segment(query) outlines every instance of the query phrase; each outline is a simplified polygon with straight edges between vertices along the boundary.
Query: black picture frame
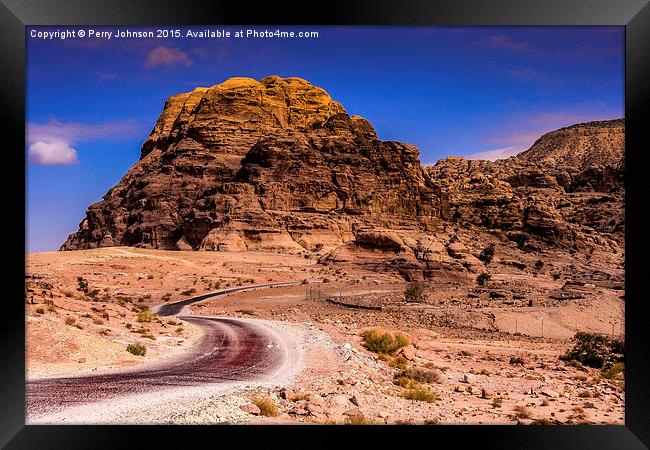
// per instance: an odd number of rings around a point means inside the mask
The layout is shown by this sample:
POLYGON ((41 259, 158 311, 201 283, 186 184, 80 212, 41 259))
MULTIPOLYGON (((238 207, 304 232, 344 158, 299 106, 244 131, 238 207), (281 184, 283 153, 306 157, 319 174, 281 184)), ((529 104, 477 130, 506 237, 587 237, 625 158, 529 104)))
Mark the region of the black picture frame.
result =
POLYGON ((648 347, 650 343, 647 300, 644 296, 644 256, 650 253, 644 219, 648 144, 650 73, 650 7, 647 0, 509 0, 367 1, 333 1, 321 4, 289 1, 250 5, 240 2, 189 0, 178 2, 155 0, 56 0, 0 0, 0 40, 2 47, 1 120, 5 145, 3 178, 8 231, 2 245, 9 250, 11 264, 5 264, 5 316, 0 329, 3 343, 0 390, 1 413, 0 444, 9 448, 128 448, 139 441, 151 446, 168 446, 181 439, 188 443, 204 438, 213 446, 226 444, 230 438, 243 439, 248 448, 253 440, 269 445, 309 447, 314 442, 347 443, 353 435, 368 445, 394 439, 406 445, 443 445, 443 441, 462 447, 470 443, 486 448, 627 449, 648 448, 650 441, 648 347), (123 25, 220 24, 444 25, 620 25, 626 27, 626 82, 625 105, 626 131, 626 218, 626 410, 624 426, 428 426, 340 427, 314 426, 303 427, 269 426, 250 427, 180 426, 25 426, 24 303, 18 299, 24 295, 25 243, 25 197, 17 194, 25 185, 24 127, 25 115, 25 25, 123 25))

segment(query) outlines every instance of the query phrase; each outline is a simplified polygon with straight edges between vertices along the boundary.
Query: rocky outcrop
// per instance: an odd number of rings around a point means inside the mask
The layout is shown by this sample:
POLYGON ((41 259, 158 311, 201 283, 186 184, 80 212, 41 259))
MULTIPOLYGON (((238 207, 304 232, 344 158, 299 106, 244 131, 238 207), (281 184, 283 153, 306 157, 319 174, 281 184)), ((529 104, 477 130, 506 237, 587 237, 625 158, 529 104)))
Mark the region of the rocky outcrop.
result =
POLYGON ((539 240, 548 245, 576 248, 588 244, 622 246, 624 237, 624 121, 620 119, 606 122, 592 122, 561 129, 544 135, 528 150, 514 157, 498 161, 467 160, 461 157, 448 157, 425 169, 432 183, 440 188, 446 198, 447 214, 451 220, 467 225, 474 225, 504 232, 524 248, 539 248, 539 240))
POLYGON ((440 191, 426 183, 417 148, 406 144, 380 141, 371 125, 361 117, 351 116, 322 89, 298 78, 283 79, 273 76, 258 81, 246 78, 233 78, 210 88, 202 88, 170 98, 142 150, 141 158, 101 201, 90 206, 78 232, 71 235, 60 249, 67 250, 123 245, 165 249, 192 249, 230 251, 253 250, 291 252, 330 250, 358 238, 359 245, 393 246, 392 241, 373 229, 401 229, 433 230, 441 213, 440 191))

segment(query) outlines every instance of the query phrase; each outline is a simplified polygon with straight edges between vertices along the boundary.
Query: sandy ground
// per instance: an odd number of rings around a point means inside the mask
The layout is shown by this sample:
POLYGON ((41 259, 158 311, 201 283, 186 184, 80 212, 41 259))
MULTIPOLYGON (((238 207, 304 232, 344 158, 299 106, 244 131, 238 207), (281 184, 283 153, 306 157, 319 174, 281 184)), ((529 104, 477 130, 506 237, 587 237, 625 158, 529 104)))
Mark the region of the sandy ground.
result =
MULTIPOLYGON (((574 331, 598 332, 622 337, 624 306, 621 290, 587 282, 577 287, 580 299, 554 300, 552 294, 565 288, 577 269, 558 258, 542 271, 518 270, 508 265, 491 264, 492 280, 480 289, 471 277, 454 274, 432 281, 433 290, 424 304, 404 304, 403 294, 406 283, 395 273, 365 270, 348 265, 321 265, 312 257, 255 253, 173 252, 124 248, 112 248, 86 251, 28 254, 26 286, 27 365, 29 377, 105 370, 171 358, 187 350, 200 336, 200 330, 173 320, 154 317, 149 322, 138 322, 138 312, 155 305, 198 295, 220 288, 273 281, 305 281, 305 284, 230 295, 191 306, 194 315, 225 316, 267 321, 298 343, 302 361, 294 376, 262 386, 234 386, 226 392, 181 393, 163 408, 150 399, 127 404, 143 406, 151 423, 279 422, 342 423, 361 417, 369 423, 531 423, 536 420, 560 423, 624 423, 624 385, 621 379, 605 380, 596 369, 574 368, 558 359, 570 346, 574 331), (404 389, 393 382, 399 369, 364 348, 360 334, 370 326, 409 333, 411 344, 401 351, 409 368, 429 368, 439 375, 428 387, 438 395, 434 403, 402 399, 404 389), (241 410, 255 397, 266 397, 278 407, 277 417, 262 417, 241 410), (147 346, 146 357, 133 356, 124 349, 133 341, 147 346), (78 277, 88 284, 86 291, 80 288, 78 277), (519 357, 523 364, 511 364, 511 357, 519 357), (356 309, 359 305, 377 309, 356 309)), ((128 417, 129 407, 112 409, 105 419, 117 423, 128 417)), ((611 262, 597 259, 594 265, 609 266, 611 262)))

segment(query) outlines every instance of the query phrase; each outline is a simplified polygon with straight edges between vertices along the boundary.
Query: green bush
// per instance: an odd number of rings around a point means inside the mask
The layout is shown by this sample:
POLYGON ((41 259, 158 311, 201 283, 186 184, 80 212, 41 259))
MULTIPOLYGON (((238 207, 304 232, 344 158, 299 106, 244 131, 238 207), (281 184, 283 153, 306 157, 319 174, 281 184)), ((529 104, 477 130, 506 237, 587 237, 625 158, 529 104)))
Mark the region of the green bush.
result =
POLYGON ((487 273, 482 273, 477 276, 476 281, 477 282, 479 286, 483 286, 491 279, 491 275, 487 273))
POLYGON ((624 363, 622 362, 616 362, 610 367, 602 370, 602 374, 604 378, 609 379, 613 379, 617 378, 618 375, 624 372, 624 363))
POLYGON ((396 377, 397 378, 402 377, 413 380, 419 383, 440 383, 440 375, 438 371, 429 369, 421 368, 409 368, 401 371, 396 377))
POLYGON ((404 292, 406 302, 413 303, 425 303, 427 298, 427 287, 424 283, 420 282, 410 282, 407 286, 404 292))
POLYGON ((482 251, 479 256, 479 259, 486 265, 487 265, 493 260, 495 247, 494 244, 489 244, 489 245, 485 247, 482 251))
POLYGON ((126 350, 130 353, 137 356, 145 356, 146 352, 146 348, 144 345, 137 343, 132 343, 127 346, 126 350))
POLYGON ((363 337, 366 348, 371 351, 377 353, 385 353, 392 354, 401 348, 409 344, 408 337, 404 334, 399 332, 393 333, 388 332, 380 328, 373 328, 363 332, 363 337))
POLYGON ((615 363, 624 362, 624 344, 621 340, 611 339, 604 335, 595 333, 579 332, 574 335, 574 346, 565 354, 560 357, 562 360, 569 361, 575 360, 586 366, 601 369, 610 369, 615 363))

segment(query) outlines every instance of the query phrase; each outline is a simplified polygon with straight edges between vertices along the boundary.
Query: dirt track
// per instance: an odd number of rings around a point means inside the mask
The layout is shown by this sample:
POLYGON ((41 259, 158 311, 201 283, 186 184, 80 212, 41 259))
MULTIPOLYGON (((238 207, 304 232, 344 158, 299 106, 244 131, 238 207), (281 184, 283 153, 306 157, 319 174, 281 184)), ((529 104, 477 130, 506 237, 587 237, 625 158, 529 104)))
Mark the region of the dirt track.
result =
MULTIPOLYGON (((112 373, 52 378, 28 381, 26 385, 26 405, 28 417, 40 416, 78 405, 128 395, 160 391, 166 388, 201 385, 237 381, 255 381, 272 372, 283 363, 284 354, 281 342, 263 326, 252 321, 224 318, 180 316, 179 318, 201 327, 205 333, 199 344, 186 355, 169 362, 112 373)), ((161 315, 178 314, 188 305, 216 295, 226 295, 232 292, 273 286, 271 284, 223 290, 216 294, 204 295, 172 304, 163 305, 158 310, 161 315)))

